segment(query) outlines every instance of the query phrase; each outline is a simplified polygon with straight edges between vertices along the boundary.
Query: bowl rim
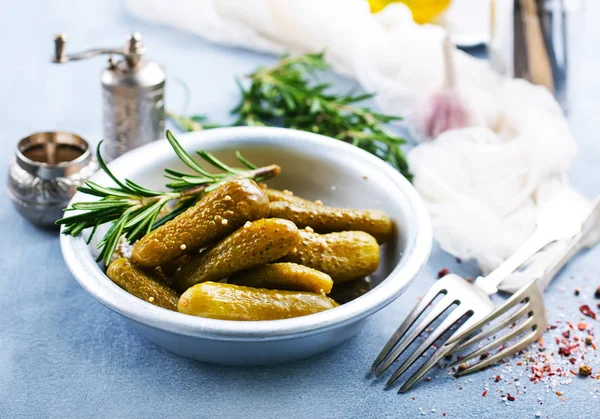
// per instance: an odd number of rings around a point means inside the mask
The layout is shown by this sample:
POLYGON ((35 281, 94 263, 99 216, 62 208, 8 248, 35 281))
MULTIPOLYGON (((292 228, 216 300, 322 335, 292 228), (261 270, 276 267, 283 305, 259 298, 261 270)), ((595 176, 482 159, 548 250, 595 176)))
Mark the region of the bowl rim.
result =
MULTIPOLYGON (((61 234, 60 243, 64 259, 73 276, 86 291, 105 306, 137 323, 176 334, 220 340, 275 340, 293 336, 318 333, 363 319, 386 306, 399 297, 417 276, 429 258, 432 245, 432 231, 430 218, 424 203, 410 182, 391 166, 375 156, 352 145, 317 134, 292 129, 269 127, 228 127, 178 135, 179 139, 185 137, 185 149, 198 148, 203 141, 236 141, 242 138, 262 138, 277 137, 279 141, 288 138, 310 143, 324 152, 337 152, 365 160, 388 177, 405 197, 406 204, 410 211, 404 215, 416 231, 415 239, 403 248, 403 259, 379 285, 359 298, 334 309, 306 316, 288 319, 264 321, 237 321, 202 318, 175 312, 152 305, 124 291, 110 280, 96 263, 83 237, 74 237, 61 234)), ((131 151, 109 163, 109 167, 114 170, 150 153, 160 153, 172 149, 164 138, 131 151)), ((79 201, 84 195, 77 191, 69 204, 79 201)))

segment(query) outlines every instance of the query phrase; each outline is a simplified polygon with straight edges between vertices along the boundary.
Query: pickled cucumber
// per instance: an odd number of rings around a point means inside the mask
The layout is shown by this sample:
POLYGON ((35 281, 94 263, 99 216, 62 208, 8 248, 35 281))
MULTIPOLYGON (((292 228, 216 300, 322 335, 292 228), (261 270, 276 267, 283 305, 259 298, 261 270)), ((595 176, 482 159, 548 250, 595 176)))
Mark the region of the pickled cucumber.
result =
POLYGON ((379 245, 375 239, 367 233, 360 231, 354 231, 336 232, 322 235, 304 229, 299 232, 300 240, 297 246, 289 253, 281 259, 281 261, 297 263, 313 268, 330 275, 335 284, 359 279, 371 274, 377 270, 380 259, 379 245))
POLYGON ((293 263, 273 263, 250 269, 236 274, 229 279, 229 283, 257 288, 277 289, 281 290, 302 291, 325 294, 329 293, 333 285, 333 282, 330 276, 324 273, 305 266, 293 263))
POLYGON ((179 298, 179 294, 172 289, 158 281, 148 274, 143 271, 134 263, 130 260, 125 258, 119 258, 111 263, 107 271, 107 276, 119 286, 129 293, 143 300, 163 308, 176 311, 179 298))
POLYGON ((192 207, 172 220, 148 234, 135 244, 132 255, 133 260, 143 267, 154 267, 174 260, 185 254, 210 245, 236 230, 246 222, 264 218, 268 213, 268 198, 253 180, 242 179, 229 182, 213 192, 207 195, 192 207))
POLYGON ((280 219, 262 219, 245 225, 197 257, 181 267, 176 277, 176 288, 182 291, 200 282, 220 280, 237 272, 277 260, 292 250, 297 244, 299 239, 297 227, 291 221, 280 219))
POLYGON ((267 188, 263 192, 268 196, 270 202, 285 202, 292 203, 300 205, 318 205, 314 202, 297 196, 295 196, 292 192, 287 190, 281 191, 273 189, 267 188))
POLYGON ((303 316, 327 310, 339 306, 336 302, 324 295, 305 292, 289 291, 282 291, 248 287, 222 283, 204 282, 193 286, 183 293, 179 300, 178 307, 179 312, 191 315, 215 319, 244 321, 261 320, 275 320, 303 316))
POLYGON ((291 220, 300 228, 308 226, 320 233, 336 232, 343 231, 363 231, 375 237, 379 243, 383 243, 389 239, 393 233, 393 225, 390 219, 383 211, 377 210, 356 210, 340 208, 336 208, 320 205, 313 204, 311 205, 294 203, 282 201, 278 201, 269 203, 269 216, 291 220))

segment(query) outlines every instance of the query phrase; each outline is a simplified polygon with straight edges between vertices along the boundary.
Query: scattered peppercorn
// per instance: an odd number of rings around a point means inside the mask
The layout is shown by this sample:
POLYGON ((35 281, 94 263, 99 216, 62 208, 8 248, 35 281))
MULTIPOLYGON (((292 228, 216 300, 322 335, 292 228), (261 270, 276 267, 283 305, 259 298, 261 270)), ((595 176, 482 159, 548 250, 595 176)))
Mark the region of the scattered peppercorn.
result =
POLYGON ((468 366, 466 363, 463 363, 458 366, 458 371, 460 372, 465 370, 469 367, 468 366))
POLYGON ((444 268, 437 272, 437 274, 438 278, 442 278, 450 273, 448 269, 446 268, 444 268))
POLYGON ((594 295, 594 296, 596 299, 600 299, 600 287, 598 287, 595 292, 594 295))
POLYGON ((485 352, 480 356, 480 360, 484 360, 489 357, 489 352, 485 352))
POLYGON ((585 340, 586 345, 592 345, 593 341, 593 340, 592 336, 588 335, 585 340))
POLYGON ((558 353, 563 356, 569 356, 571 354, 571 350, 567 347, 560 347, 558 353))
POLYGON ((580 308, 581 313, 585 315, 594 319, 596 319, 596 313, 593 312, 588 305, 582 305, 580 308))
POLYGON ((592 369, 590 366, 586 365, 583 365, 579 367, 579 375, 587 377, 587 376, 591 375, 592 371, 592 369))
POLYGON ((580 295, 580 291, 577 287, 574 292, 575 297, 576 296, 579 296, 580 295))
POLYGON ((494 379, 494 380, 496 383, 500 381, 501 379, 501 378, 498 374, 494 379))

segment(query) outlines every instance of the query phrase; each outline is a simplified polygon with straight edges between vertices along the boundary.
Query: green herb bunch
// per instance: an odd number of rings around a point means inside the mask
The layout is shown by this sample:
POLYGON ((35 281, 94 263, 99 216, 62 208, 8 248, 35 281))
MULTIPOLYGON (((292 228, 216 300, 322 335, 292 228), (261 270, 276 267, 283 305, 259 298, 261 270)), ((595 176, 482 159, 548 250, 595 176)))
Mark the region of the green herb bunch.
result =
POLYGON ((122 235, 131 243, 175 217, 196 203, 203 194, 217 188, 223 184, 235 179, 252 179, 258 182, 266 180, 278 174, 280 170, 279 166, 273 165, 258 168, 243 157, 240 153, 236 151, 236 157, 245 168, 230 167, 211 154, 204 151, 196 152, 201 159, 224 173, 211 173, 206 170, 186 152, 171 132, 167 130, 166 137, 179 159, 195 173, 189 174, 165 168, 165 176, 171 181, 166 185, 169 191, 160 191, 148 189, 128 179, 120 180, 110 170, 102 157, 99 143, 96 154, 100 167, 116 185, 112 187, 106 187, 92 181, 86 181, 85 185, 77 189, 82 193, 101 198, 95 201, 78 202, 67 208, 65 212, 77 211, 77 214, 65 216, 56 222, 64 226, 63 234, 78 236, 86 229, 93 228, 87 241, 90 243, 99 226, 108 223, 112 224, 98 245, 101 250, 97 261, 103 260, 108 266, 122 235), (172 208, 168 208, 167 204, 173 201, 177 202, 172 208))
MULTIPOLYGON (((386 128, 385 124, 402 118, 378 113, 357 104, 373 97, 371 93, 355 95, 351 92, 340 95, 329 92, 331 84, 320 82, 314 77, 318 71, 329 69, 323 53, 302 55, 297 57, 282 57, 274 67, 262 67, 247 76, 250 82, 248 87, 238 80, 241 96, 240 103, 231 111, 237 118, 233 125, 263 126, 278 125, 324 135, 353 144, 379 157, 394 166, 407 178, 411 178, 406 159, 400 147, 406 141, 386 128)), ((171 114, 172 119, 182 130, 191 131, 208 128, 204 116, 185 117, 171 114)))

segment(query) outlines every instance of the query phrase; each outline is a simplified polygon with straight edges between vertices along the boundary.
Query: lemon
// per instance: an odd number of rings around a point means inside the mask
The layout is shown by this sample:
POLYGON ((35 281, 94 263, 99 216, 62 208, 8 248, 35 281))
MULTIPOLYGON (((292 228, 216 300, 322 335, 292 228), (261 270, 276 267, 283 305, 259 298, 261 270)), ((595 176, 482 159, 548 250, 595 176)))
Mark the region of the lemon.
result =
POLYGON ((412 11, 413 17, 416 22, 421 24, 430 22, 445 10, 451 2, 451 0, 366 0, 369 2, 372 14, 378 12, 385 8, 388 4, 396 2, 403 3, 412 11))

